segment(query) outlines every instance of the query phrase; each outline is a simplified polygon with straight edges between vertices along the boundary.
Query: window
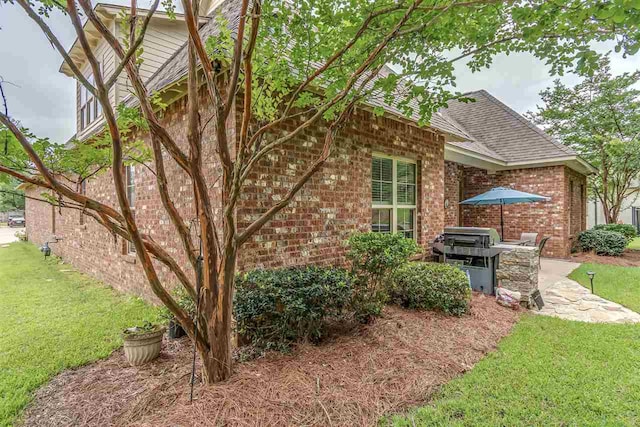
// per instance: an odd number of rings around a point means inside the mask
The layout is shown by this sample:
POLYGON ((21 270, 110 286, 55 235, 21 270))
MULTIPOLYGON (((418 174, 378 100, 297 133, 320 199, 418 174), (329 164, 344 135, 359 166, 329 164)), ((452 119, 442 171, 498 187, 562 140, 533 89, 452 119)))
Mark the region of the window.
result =
MULTIPOLYGON (((102 107, 97 98, 96 98, 81 84, 79 84, 80 100, 80 130, 84 129, 102 115, 102 107)), ((93 85, 96 83, 92 73, 87 76, 88 82, 93 85)))
POLYGON ((372 231, 385 233, 394 232, 403 233, 406 238, 415 238, 416 220, 417 169, 415 163, 411 161, 380 156, 373 156, 372 163, 372 231))
MULTIPOLYGON (((135 190, 135 168, 132 164, 128 166, 125 166, 125 177, 126 193, 130 208, 135 215, 135 201, 136 197, 135 190)), ((131 241, 127 241, 126 253, 132 254, 136 252, 135 247, 131 241)))

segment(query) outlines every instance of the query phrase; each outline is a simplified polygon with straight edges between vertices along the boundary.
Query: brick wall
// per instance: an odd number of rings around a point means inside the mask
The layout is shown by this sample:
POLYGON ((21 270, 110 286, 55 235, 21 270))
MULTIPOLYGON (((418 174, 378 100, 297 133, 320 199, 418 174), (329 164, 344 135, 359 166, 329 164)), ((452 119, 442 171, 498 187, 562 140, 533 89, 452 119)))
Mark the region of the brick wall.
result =
POLYGON ((444 217, 445 226, 460 226, 460 213, 461 209, 459 205, 463 181, 463 175, 464 167, 456 162, 446 161, 444 173, 445 175, 445 190, 444 197, 445 219, 444 217))
MULTIPOLYGON (((281 212, 246 245, 239 261, 240 268, 269 267, 307 263, 333 264, 342 262, 345 249, 345 241, 353 231, 370 231, 371 213, 371 162, 373 152, 404 157, 418 161, 417 237, 420 244, 426 246, 442 230, 444 145, 442 139, 429 130, 417 128, 391 119, 376 117, 365 111, 358 111, 348 125, 342 129, 335 143, 331 157, 324 166, 301 191, 288 208, 281 212)), ((298 177, 319 154, 322 148, 325 128, 314 127, 305 131, 289 143, 269 155, 252 173, 238 210, 238 226, 243 227, 263 213, 269 206, 281 199, 298 177)), ((298 123, 292 121, 284 124, 285 132, 295 128, 298 123)))
MULTIPOLYGON (((86 217, 81 221, 79 211, 67 209, 55 210, 55 233, 51 221, 51 206, 29 200, 26 208, 27 231, 29 240, 39 245, 53 234, 64 239, 51 245, 53 252, 82 271, 120 290, 135 294, 151 300, 155 298, 146 281, 143 271, 134 254, 128 254, 123 240, 113 236, 91 218, 86 217)), ((135 182, 136 191, 135 213, 138 225, 143 232, 148 234, 169 252, 177 258, 178 264, 188 270, 188 261, 168 216, 164 210, 156 188, 155 175, 143 165, 136 165, 135 182)), ((191 182, 187 175, 176 166, 166 155, 165 161, 170 193, 177 207, 187 221, 194 217, 191 207, 191 182)), ((113 207, 118 206, 110 170, 88 181, 86 188, 87 195, 113 207)), ((185 112, 185 98, 173 104, 165 111, 162 119, 178 143, 186 143, 185 112)), ((211 190, 215 202, 217 176, 212 145, 206 145, 204 155, 204 163, 208 172, 208 180, 212 183, 211 190)), ((170 287, 177 282, 172 274, 157 262, 156 266, 160 277, 170 287)), ((42 191, 34 188, 28 190, 28 195, 36 196, 42 191)), ((149 135, 139 135, 146 141, 149 135)))
POLYGON ((586 216, 587 192, 586 177, 568 168, 565 168, 565 194, 566 198, 565 205, 569 208, 566 212, 569 234, 569 238, 565 250, 570 251, 574 243, 576 235, 581 231, 586 229, 586 216))
MULTIPOLYGON (((281 212, 244 246, 238 260, 239 268, 268 267, 305 263, 328 264, 343 262, 345 249, 344 241, 352 232, 369 230, 371 218, 371 159, 374 152, 409 158, 418 161, 417 236, 419 243, 425 246, 443 229, 444 139, 427 129, 421 129, 392 119, 376 117, 366 111, 358 111, 350 123, 341 130, 330 158, 326 164, 301 191, 288 208, 281 212)), ((80 212, 64 209, 55 219, 55 234, 64 239, 51 247, 55 253, 81 270, 114 287, 153 300, 153 296, 134 255, 125 254, 123 239, 116 239, 90 218, 86 218, 81 225, 80 212)), ((321 150, 325 128, 320 125, 307 129, 287 144, 263 159, 248 178, 238 208, 238 225, 240 229, 280 199, 321 150)), ((140 228, 168 251, 177 257, 179 264, 187 268, 188 262, 156 190, 154 175, 142 166, 136 166, 136 195, 135 213, 140 228)), ((186 220, 193 218, 190 180, 169 158, 165 157, 171 195, 186 220)), ((26 213, 29 238, 37 245, 53 234, 50 206, 28 200, 26 213)), ((178 142, 186 143, 185 99, 171 105, 162 119, 178 142)), ((117 206, 110 172, 89 181, 87 188, 88 195, 113 206, 117 206)), ((204 160, 217 215, 219 206, 219 172, 212 144, 205 144, 204 160)), ((166 268, 157 265, 160 278, 169 285, 177 282, 166 268)), ((277 132, 288 132, 297 124, 292 121, 284 124, 277 132)), ((206 133, 204 141, 212 141, 214 136, 206 133)), ((36 195, 39 190, 33 188, 30 195, 36 195)))
MULTIPOLYGON (((521 232, 539 232, 539 238, 550 235, 543 256, 564 257, 569 255, 573 237, 586 227, 585 211, 586 207, 586 177, 564 166, 551 166, 553 167, 533 168, 502 171, 491 174, 484 170, 470 167, 463 167, 462 176, 451 173, 446 174, 445 188, 457 188, 458 183, 455 179, 463 179, 463 200, 500 186, 508 187, 527 192, 551 197, 551 201, 541 203, 508 205, 503 207, 504 213, 505 239, 519 239, 521 232), (571 184, 574 188, 573 198, 570 193, 571 184)), ((462 226, 494 227, 500 232, 500 206, 463 206, 462 211, 462 226)), ((451 214, 448 218, 455 218, 451 214)))

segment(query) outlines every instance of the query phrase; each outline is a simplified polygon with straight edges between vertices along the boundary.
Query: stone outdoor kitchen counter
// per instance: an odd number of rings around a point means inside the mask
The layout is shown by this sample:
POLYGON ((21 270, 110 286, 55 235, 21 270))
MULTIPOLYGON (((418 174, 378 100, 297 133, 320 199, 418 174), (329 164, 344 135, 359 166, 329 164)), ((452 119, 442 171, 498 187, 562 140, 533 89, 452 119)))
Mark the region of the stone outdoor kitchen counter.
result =
POLYGON ((529 308, 532 306, 532 295, 534 291, 538 289, 538 275, 539 251, 537 247, 509 245, 507 244, 499 244, 494 246, 505 250, 499 255, 499 267, 496 273, 499 286, 512 291, 516 291, 521 293, 521 304, 529 308))

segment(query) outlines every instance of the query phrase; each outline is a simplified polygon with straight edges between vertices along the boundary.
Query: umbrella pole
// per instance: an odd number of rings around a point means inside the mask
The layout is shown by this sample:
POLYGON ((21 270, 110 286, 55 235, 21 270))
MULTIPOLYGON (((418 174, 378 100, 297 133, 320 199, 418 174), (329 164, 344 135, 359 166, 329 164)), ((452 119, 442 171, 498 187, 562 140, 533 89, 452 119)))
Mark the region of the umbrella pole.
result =
POLYGON ((501 240, 504 241, 504 230, 503 211, 503 203, 502 199, 500 204, 501 222, 501 240))

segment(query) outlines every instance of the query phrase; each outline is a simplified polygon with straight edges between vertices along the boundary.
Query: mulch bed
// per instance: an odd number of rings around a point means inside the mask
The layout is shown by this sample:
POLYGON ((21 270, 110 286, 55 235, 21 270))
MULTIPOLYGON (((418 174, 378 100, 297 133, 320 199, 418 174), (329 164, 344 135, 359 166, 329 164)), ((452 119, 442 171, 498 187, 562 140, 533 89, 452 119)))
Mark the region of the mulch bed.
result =
POLYGON ((37 392, 35 400, 25 413, 24 424, 30 426, 217 426, 274 426, 278 425, 333 426, 375 426, 382 415, 401 412, 426 402, 439 386, 468 370, 488 352, 493 350, 499 340, 510 332, 518 317, 518 313, 497 305, 493 297, 474 295, 470 314, 461 318, 449 317, 437 313, 410 311, 387 306, 384 317, 367 326, 356 326, 334 333, 321 345, 301 344, 290 354, 271 353, 260 359, 237 364, 231 380, 212 386, 196 385, 194 404, 189 403, 190 348, 189 340, 165 341, 160 359, 140 368, 129 367, 120 349, 109 358, 78 369, 62 373, 37 392))
POLYGON ((617 257, 596 255, 592 252, 586 253, 580 253, 572 254, 570 260, 575 262, 584 263, 595 263, 619 266, 636 267, 640 266, 640 250, 634 250, 626 249, 621 257, 617 257))

